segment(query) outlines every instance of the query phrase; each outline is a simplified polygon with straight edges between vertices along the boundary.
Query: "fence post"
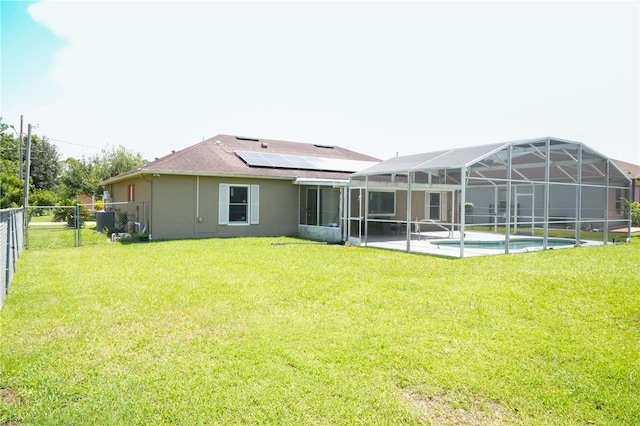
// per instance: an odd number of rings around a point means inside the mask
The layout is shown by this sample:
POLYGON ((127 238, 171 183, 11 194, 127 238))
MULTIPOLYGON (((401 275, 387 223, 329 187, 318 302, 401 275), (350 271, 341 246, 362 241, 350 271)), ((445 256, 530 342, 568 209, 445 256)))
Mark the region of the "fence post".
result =
POLYGON ((74 242, 74 246, 77 247, 80 245, 80 217, 79 215, 80 211, 79 204, 76 204, 74 208, 74 238, 75 236, 74 242))
POLYGON ((28 207, 24 206, 23 216, 24 214, 23 221, 23 247, 27 250, 29 245, 28 242, 28 234, 29 220, 29 216, 28 207))
POLYGON ((2 282, 2 286, 0 289, 0 307, 3 305, 4 299, 9 293, 10 259, 10 245, 11 226, 10 215, 6 215, 3 211, 0 218, 2 222, 6 222, 6 235, 2 234, 1 238, 5 244, 5 248, 4 252, 5 256, 5 265, 4 271, 1 282, 2 282))

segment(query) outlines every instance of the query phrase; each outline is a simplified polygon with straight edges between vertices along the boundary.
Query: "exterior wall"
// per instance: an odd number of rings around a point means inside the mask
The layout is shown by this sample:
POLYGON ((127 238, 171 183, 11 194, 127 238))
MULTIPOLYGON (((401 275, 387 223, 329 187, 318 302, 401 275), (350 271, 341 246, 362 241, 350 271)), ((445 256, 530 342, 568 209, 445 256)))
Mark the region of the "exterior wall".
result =
MULTIPOLYGON (((287 180, 277 180, 207 177, 162 175, 148 178, 152 179, 150 198, 151 222, 150 231, 153 239, 171 239, 250 236, 287 236, 296 235, 298 231, 297 222, 298 188, 287 180), (222 183, 233 185, 259 185, 259 224, 239 224, 223 225, 219 224, 218 208, 219 198, 219 186, 222 183)), ((123 182, 116 185, 114 196, 120 197, 123 190, 125 201, 127 184, 123 182)))
POLYGON ((148 230, 151 222, 150 204, 152 183, 149 177, 137 177, 109 185, 105 188, 109 193, 109 197, 105 202, 112 203, 124 203, 128 202, 128 192, 129 185, 134 185, 134 201, 138 207, 137 209, 133 208, 124 210, 129 210, 130 217, 141 224, 142 228, 146 226, 148 230), (139 207, 144 204, 144 208, 139 207))
MULTIPOLYGON (((424 190, 413 190, 411 196, 411 218, 408 219, 419 221, 423 220, 427 217, 426 193, 424 190)), ((390 219, 403 221, 407 221, 407 198, 408 192, 405 190, 398 190, 396 193, 396 215, 390 219)), ((450 214, 450 210, 448 206, 447 211, 447 218, 450 214)))
POLYGON ((340 228, 334 227, 317 226, 307 225, 298 225, 298 233, 300 237, 324 241, 331 243, 338 243, 342 242, 341 232, 340 228))

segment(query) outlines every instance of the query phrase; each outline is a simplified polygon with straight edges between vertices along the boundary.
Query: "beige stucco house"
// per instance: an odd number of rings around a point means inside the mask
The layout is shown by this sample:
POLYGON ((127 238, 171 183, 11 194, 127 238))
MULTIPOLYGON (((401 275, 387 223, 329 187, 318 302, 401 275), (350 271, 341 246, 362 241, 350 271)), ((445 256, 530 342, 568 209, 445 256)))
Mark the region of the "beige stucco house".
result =
POLYGON ((105 181, 105 203, 120 212, 141 232, 148 232, 152 239, 170 239, 250 236, 299 236, 337 242, 346 240, 346 213, 349 177, 353 173, 381 161, 373 157, 335 146, 219 135, 105 181))
POLYGON ((630 201, 640 202, 640 165, 619 160, 613 159, 618 168, 626 174, 632 181, 632 195, 630 201))

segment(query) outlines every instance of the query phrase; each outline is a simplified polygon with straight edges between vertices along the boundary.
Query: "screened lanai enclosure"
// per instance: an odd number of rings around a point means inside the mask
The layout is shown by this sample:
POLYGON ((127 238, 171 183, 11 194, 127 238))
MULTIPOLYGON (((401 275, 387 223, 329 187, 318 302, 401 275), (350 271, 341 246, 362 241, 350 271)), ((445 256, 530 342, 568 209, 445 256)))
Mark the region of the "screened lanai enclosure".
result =
POLYGON ((464 148, 450 149, 389 159, 352 175, 349 185, 348 228, 349 239, 364 245, 386 244, 408 251, 435 253, 445 248, 458 257, 474 254, 506 253, 527 249, 540 249, 627 240, 630 236, 630 216, 626 200, 631 198, 631 181, 611 160, 581 143, 553 138, 544 138, 464 148))

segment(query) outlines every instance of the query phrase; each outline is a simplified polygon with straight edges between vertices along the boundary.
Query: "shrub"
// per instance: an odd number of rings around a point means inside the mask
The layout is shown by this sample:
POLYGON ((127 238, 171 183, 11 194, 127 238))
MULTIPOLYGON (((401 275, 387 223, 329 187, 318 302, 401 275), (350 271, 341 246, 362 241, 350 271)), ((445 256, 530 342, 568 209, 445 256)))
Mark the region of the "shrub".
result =
POLYGON ((86 206, 82 204, 77 200, 63 200, 59 205, 59 206, 53 209, 53 220, 56 222, 66 222, 68 227, 72 228, 76 226, 75 206, 79 206, 79 214, 80 226, 82 226, 84 221, 88 220, 90 217, 90 213, 86 206))
POLYGON ((636 201, 631 203, 628 199, 624 198, 626 208, 630 210, 631 224, 633 226, 640 226, 640 202, 636 201))
POLYGON ((41 189, 37 189, 32 192, 29 198, 30 205, 39 206, 55 206, 58 201, 57 195, 53 192, 48 190, 41 189))
POLYGON ((631 216, 632 226, 640 226, 640 202, 637 201, 630 204, 631 216))
POLYGON ((104 210, 105 206, 103 201, 102 200, 98 200, 94 202, 94 210, 99 211, 100 211, 104 210))

